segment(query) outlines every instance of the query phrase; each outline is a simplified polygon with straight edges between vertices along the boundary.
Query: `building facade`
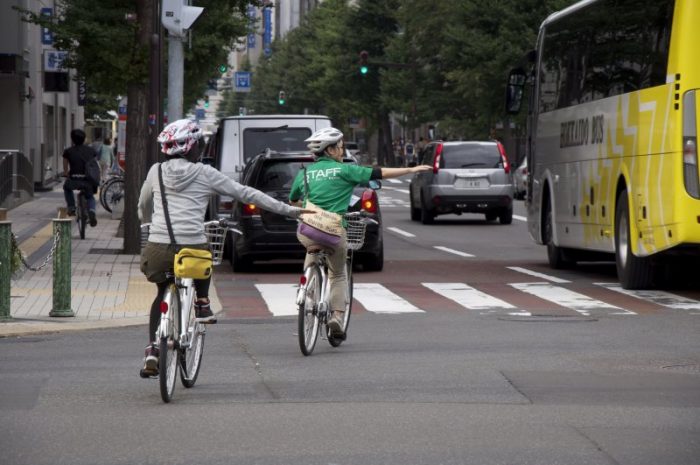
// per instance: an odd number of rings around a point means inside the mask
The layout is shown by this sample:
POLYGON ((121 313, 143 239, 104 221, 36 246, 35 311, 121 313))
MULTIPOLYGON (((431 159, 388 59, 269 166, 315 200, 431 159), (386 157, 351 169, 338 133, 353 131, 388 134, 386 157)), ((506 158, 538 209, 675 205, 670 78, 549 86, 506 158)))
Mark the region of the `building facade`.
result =
POLYGON ((3 0, 0 4, 0 111, 4 122, 0 127, 0 151, 15 151, 23 155, 31 166, 32 183, 38 190, 51 185, 62 171, 62 152, 70 143, 69 133, 74 128, 84 126, 84 111, 78 100, 78 84, 74 79, 75 71, 63 69, 60 65, 60 54, 54 50, 50 32, 30 23, 22 22, 20 13, 12 8, 19 7, 43 14, 56 14, 54 0, 3 0))

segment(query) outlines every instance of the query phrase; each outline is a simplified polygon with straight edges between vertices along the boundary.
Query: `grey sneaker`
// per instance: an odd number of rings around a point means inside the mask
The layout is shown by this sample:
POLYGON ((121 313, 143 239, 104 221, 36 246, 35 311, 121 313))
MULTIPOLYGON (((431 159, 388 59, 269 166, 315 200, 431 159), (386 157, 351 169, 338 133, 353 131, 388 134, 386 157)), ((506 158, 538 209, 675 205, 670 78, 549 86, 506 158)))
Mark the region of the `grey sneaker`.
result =
POLYGON ((343 327, 344 311, 333 311, 330 319, 328 322, 328 327, 331 333, 339 334, 343 334, 343 327))
POLYGON ((146 347, 145 352, 144 367, 140 371, 140 376, 143 378, 148 378, 158 376, 158 365, 159 349, 155 344, 151 344, 146 347))

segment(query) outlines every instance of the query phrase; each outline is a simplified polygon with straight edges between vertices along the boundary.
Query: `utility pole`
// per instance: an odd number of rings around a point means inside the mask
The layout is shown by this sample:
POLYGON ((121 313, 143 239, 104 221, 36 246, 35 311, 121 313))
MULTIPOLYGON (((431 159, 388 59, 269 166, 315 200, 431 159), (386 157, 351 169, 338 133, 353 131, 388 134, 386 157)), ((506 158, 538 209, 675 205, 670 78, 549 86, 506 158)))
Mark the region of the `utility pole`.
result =
POLYGON ((153 30, 151 35, 150 52, 150 59, 149 78, 150 82, 149 117, 148 121, 149 127, 149 135, 148 156, 146 162, 147 169, 158 161, 159 155, 158 145, 156 139, 157 135, 163 126, 162 91, 162 30, 160 18, 160 0, 150 0, 154 12, 151 19, 153 23, 153 30))
POLYGON ((187 33, 204 9, 200 7, 194 7, 183 4, 185 0, 163 0, 161 15, 162 24, 168 31, 168 121, 172 122, 182 118, 183 112, 184 72, 184 60, 183 43, 187 33))

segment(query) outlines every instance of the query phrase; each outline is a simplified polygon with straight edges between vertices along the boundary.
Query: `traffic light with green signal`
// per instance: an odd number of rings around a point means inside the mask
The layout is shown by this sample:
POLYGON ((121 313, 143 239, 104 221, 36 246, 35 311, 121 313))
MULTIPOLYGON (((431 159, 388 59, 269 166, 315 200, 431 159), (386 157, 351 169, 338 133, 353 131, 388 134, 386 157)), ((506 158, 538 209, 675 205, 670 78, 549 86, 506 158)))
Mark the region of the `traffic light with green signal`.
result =
POLYGON ((224 64, 219 65, 218 70, 221 74, 222 74, 226 73, 228 69, 228 65, 224 63, 224 64))
POLYGON ((360 74, 364 76, 368 74, 369 70, 368 61, 368 56, 369 56, 367 51, 361 51, 359 57, 360 55, 359 67, 360 65, 360 74))
POLYGON ((284 91, 279 91, 278 100, 279 105, 281 106, 285 104, 286 100, 286 95, 284 91))

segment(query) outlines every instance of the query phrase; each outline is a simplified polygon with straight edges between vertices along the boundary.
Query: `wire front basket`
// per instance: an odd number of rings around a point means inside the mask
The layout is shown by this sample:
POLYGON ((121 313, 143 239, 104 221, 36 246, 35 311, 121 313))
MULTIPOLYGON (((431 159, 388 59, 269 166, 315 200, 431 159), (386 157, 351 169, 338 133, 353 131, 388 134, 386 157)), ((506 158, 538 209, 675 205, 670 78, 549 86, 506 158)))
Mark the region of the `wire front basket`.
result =
POLYGON ((213 265, 220 265, 223 260, 223 255, 224 243, 227 232, 227 229, 219 225, 218 222, 205 223, 205 234, 209 243, 213 259, 213 265))
POLYGON ((351 250, 359 250, 364 245, 365 235, 367 223, 361 218, 354 218, 350 219, 346 219, 347 226, 346 230, 347 238, 347 247, 351 250))

